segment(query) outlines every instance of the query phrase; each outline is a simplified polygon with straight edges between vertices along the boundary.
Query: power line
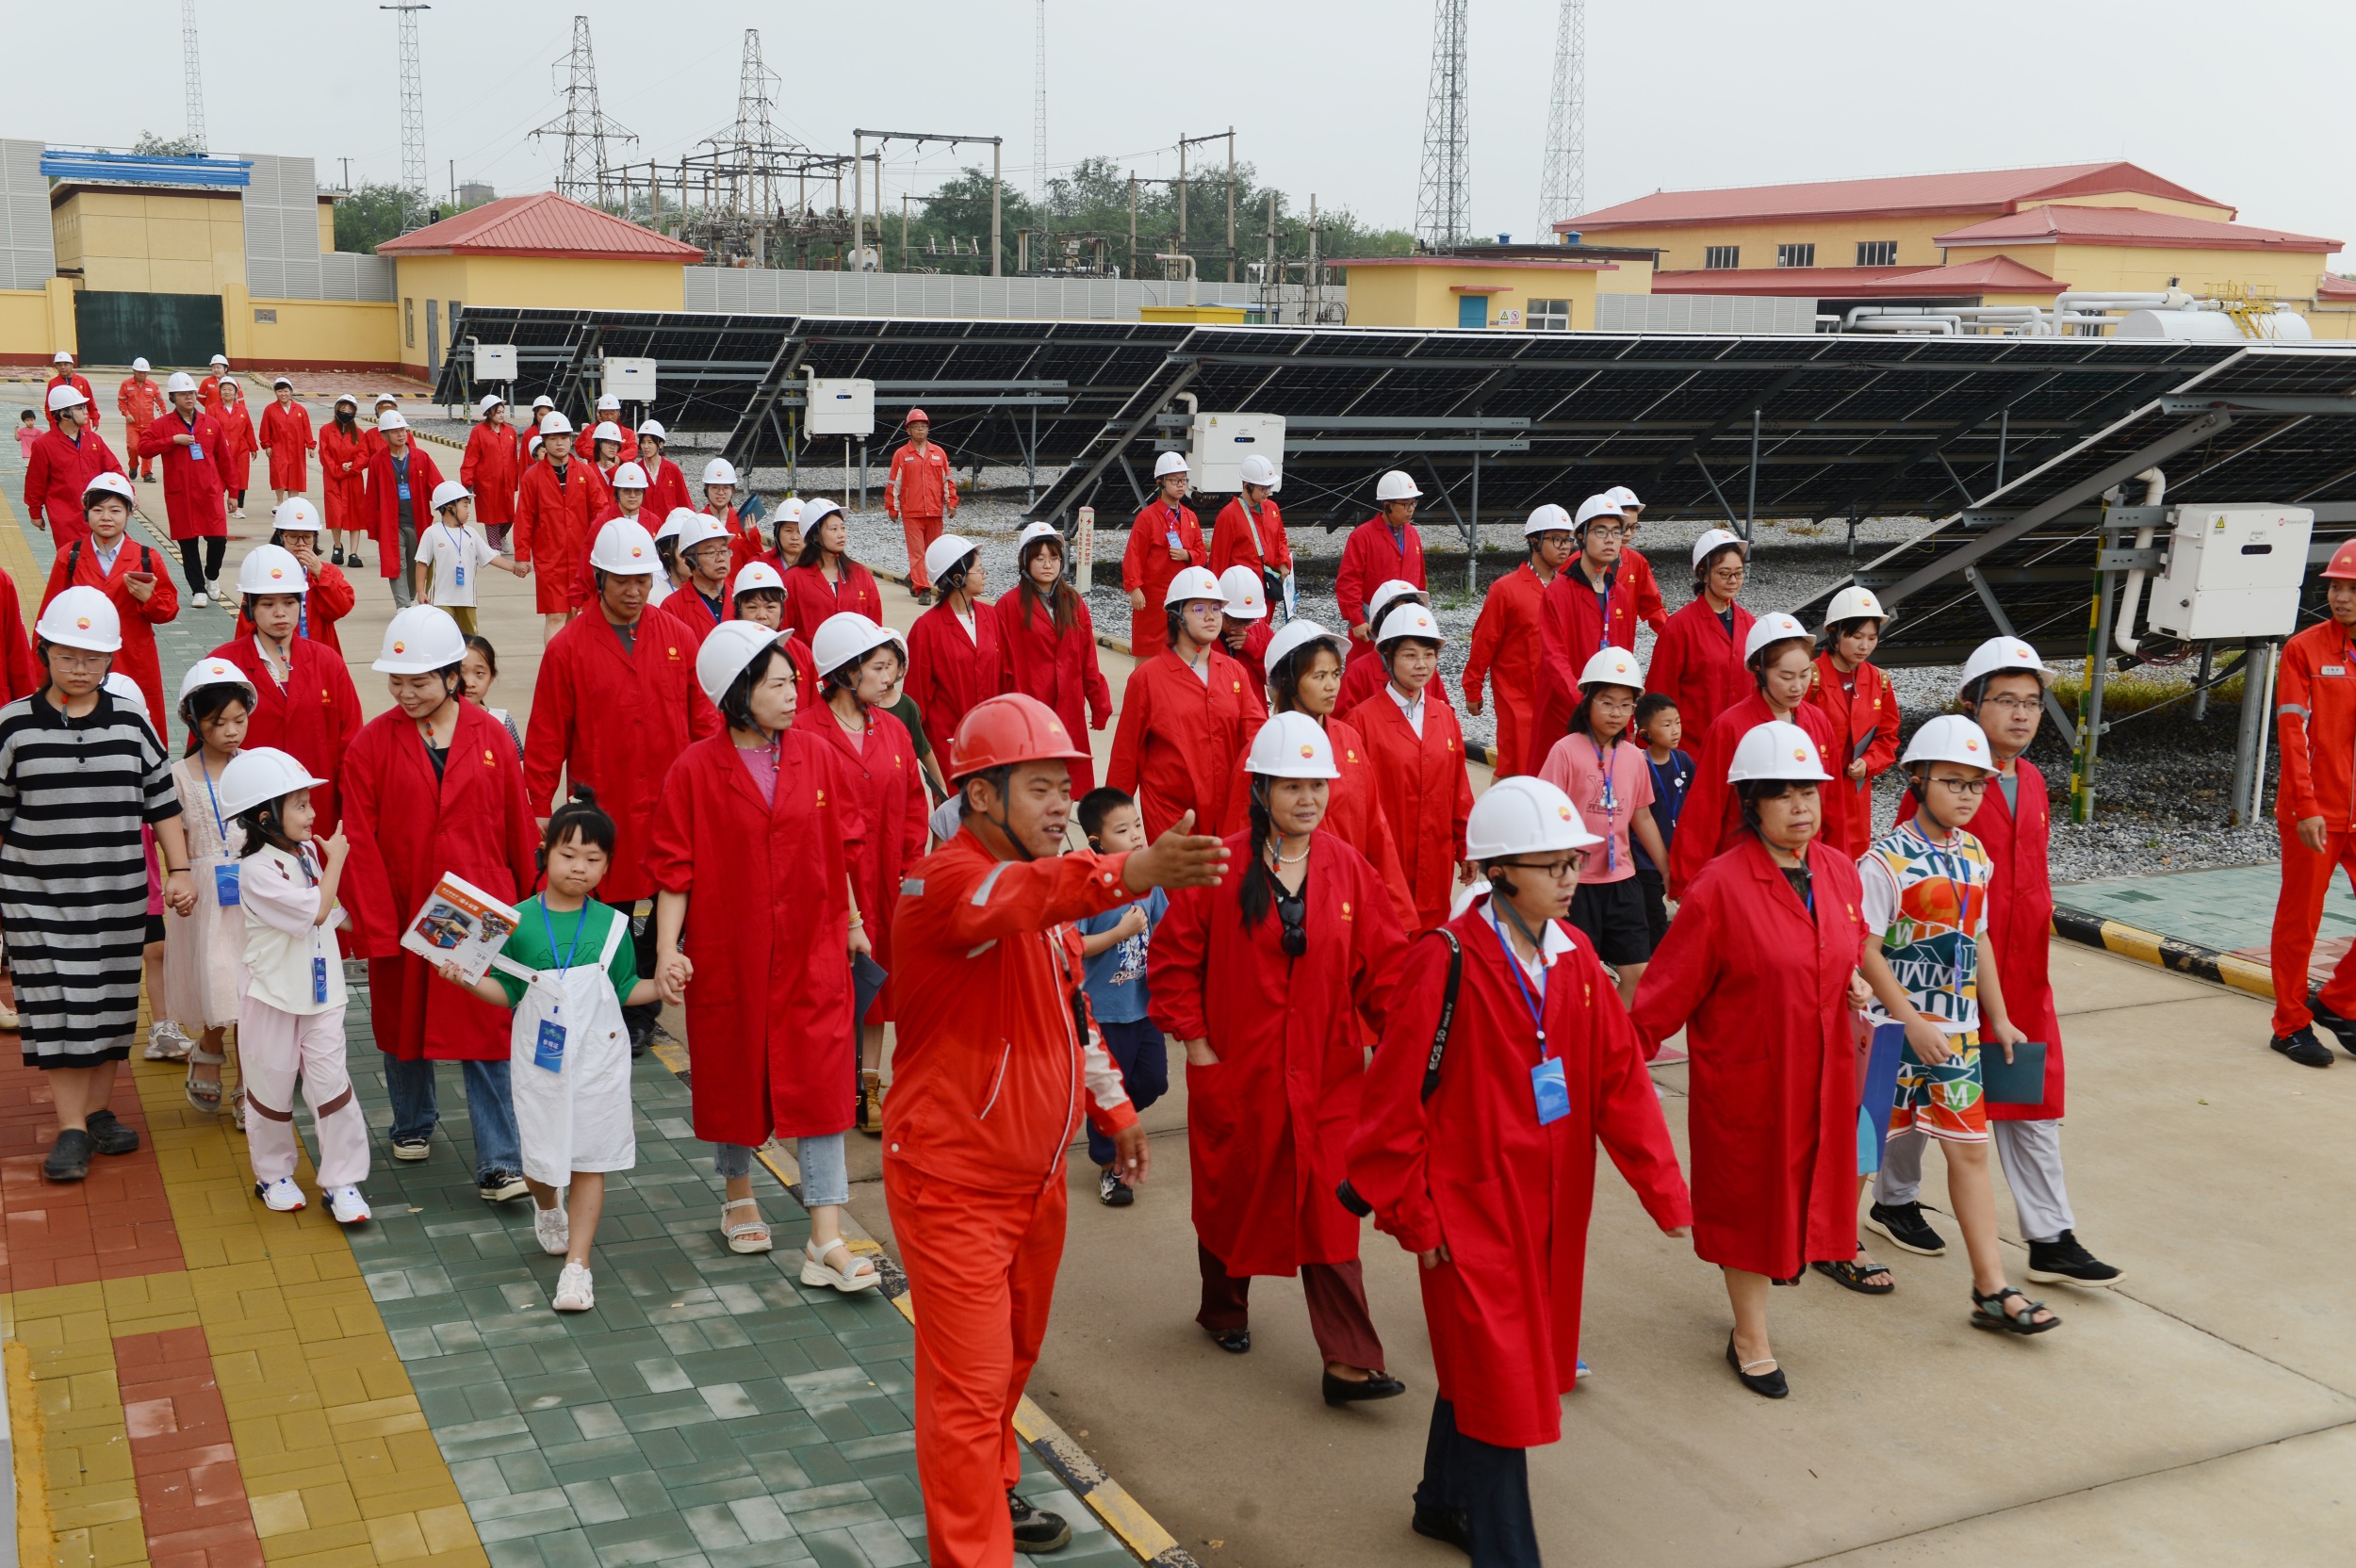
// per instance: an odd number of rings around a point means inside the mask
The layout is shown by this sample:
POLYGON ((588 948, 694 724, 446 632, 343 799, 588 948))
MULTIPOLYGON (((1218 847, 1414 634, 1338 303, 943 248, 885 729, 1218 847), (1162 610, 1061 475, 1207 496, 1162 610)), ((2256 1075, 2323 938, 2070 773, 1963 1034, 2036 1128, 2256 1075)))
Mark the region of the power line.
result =
POLYGON ((1552 224, 1579 216, 1584 211, 1584 0, 1562 0, 1556 44, 1554 76, 1542 172, 1538 231, 1541 238, 1552 232, 1552 224))
POLYGON ((1440 246, 1464 238, 1469 227, 1468 90, 1466 54, 1468 0, 1437 0, 1415 236, 1425 246, 1440 246))
POLYGON ((198 154, 209 151, 201 77, 196 6, 196 0, 183 0, 183 50, 184 61, 185 135, 198 154))
POLYGON ((399 64, 400 118, 401 130, 401 186, 418 198, 413 206, 405 208, 402 217, 403 233, 422 226, 430 210, 424 144, 420 55, 416 13, 432 8, 416 0, 404 0, 401 4, 380 5, 380 9, 396 12, 399 64))

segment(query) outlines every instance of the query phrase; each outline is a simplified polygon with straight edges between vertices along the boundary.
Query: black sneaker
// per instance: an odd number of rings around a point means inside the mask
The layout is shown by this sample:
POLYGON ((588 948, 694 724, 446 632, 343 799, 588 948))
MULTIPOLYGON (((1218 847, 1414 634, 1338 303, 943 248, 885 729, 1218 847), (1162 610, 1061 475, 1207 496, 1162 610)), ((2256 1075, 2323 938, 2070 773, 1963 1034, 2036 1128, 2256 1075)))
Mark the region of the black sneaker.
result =
POLYGON ((76 1182, 86 1178, 95 1145, 90 1134, 80 1129, 63 1129, 59 1134, 44 1162, 43 1174, 47 1179, 57 1182, 76 1182))
POLYGON ((1014 1550, 1026 1554, 1045 1554, 1060 1550, 1069 1544, 1072 1533, 1067 1521, 1058 1514, 1036 1509, 1009 1489, 1006 1494, 1013 1532, 1014 1550))
POLYGON ((340 566, 345 564, 345 551, 340 547, 332 548, 330 560, 331 564, 340 566))
POLYGON ((1130 1185, 1119 1178, 1112 1167, 1104 1167, 1100 1171, 1099 1194, 1100 1201, 1107 1206, 1120 1207, 1130 1206, 1134 1201, 1134 1192, 1130 1185))
POLYGON ((1923 1218, 1921 1204, 1917 1201, 1895 1205, 1873 1204, 1869 1210, 1868 1226, 1885 1236, 1901 1249, 1923 1256, 1943 1256, 1947 1249, 1944 1240, 1923 1218))
POLYGON ((2299 1065, 2315 1068, 2329 1068, 2332 1061, 2331 1052, 2319 1041, 2311 1026, 2301 1026, 2287 1037, 2278 1036, 2271 1039, 2271 1048, 2299 1065))
POLYGON ((2035 1283, 2067 1282, 2089 1287, 2108 1287, 2122 1279, 2124 1270, 2095 1258, 2076 1240, 2073 1231, 2066 1230, 2051 1242, 2029 1242, 2028 1278, 2035 1283))
POLYGON ((2342 1048, 2356 1056, 2356 1020, 2343 1017, 2323 1004, 2318 997, 2309 999, 2314 1022, 2333 1035, 2342 1048))
POLYGON ((137 1151, 141 1144, 139 1133, 121 1122, 110 1109, 102 1108, 90 1114, 86 1119, 87 1130, 98 1152, 106 1155, 122 1155, 137 1151))
POLYGON ((1414 1511, 1411 1527, 1415 1533, 1450 1545, 1469 1555, 1472 1549, 1467 1514, 1461 1510, 1432 1508, 1418 1504, 1414 1511))
POLYGON ((479 1188, 480 1195, 486 1202, 500 1202, 522 1197, 528 1193, 529 1187, 521 1176, 503 1169, 496 1169, 482 1177, 479 1188))
POLYGON ((626 1021, 630 1042, 630 1054, 633 1060, 644 1057, 650 1048, 656 1028, 655 1022, 651 1020, 626 1021))
POLYGON ((346 559, 345 564, 354 568, 363 568, 368 564, 356 548, 349 552, 346 559))

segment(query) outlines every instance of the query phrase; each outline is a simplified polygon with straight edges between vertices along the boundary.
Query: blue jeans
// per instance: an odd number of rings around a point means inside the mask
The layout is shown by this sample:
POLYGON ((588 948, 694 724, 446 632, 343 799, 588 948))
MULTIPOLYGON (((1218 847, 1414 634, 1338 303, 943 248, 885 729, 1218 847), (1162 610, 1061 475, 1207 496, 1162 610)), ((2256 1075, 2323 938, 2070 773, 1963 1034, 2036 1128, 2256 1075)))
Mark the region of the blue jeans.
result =
MULTIPOLYGON (((1099 1027, 1107 1054, 1119 1070, 1133 1108, 1141 1114, 1167 1093, 1170 1084, 1168 1047, 1162 1029, 1148 1019, 1133 1021, 1099 1021, 1099 1027)), ((1112 1139, 1088 1123, 1088 1141, 1091 1161, 1101 1168, 1111 1164, 1116 1153, 1112 1139)))
MULTIPOLYGON (((848 1203, 849 1188, 844 1134, 796 1139, 796 1158, 801 1176, 802 1199, 805 1207, 838 1206, 848 1203)), ((724 1143, 715 1144, 714 1172, 725 1180, 749 1177, 756 1151, 748 1146, 724 1143)))
POLYGON ((1471 1537, 1471 1568, 1541 1568, 1531 1510, 1526 1450, 1494 1446, 1464 1436, 1457 1429, 1452 1402, 1437 1398, 1428 1434, 1424 1476, 1414 1495, 1417 1507, 1464 1512, 1471 1537))
MULTIPOLYGON (((514 1172, 521 1168, 520 1141, 513 1102, 508 1061, 463 1061, 464 1079, 479 1181, 495 1170, 514 1172)), ((406 1061, 387 1055, 384 1057, 384 1080, 394 1113, 389 1137, 395 1142, 430 1137, 438 1121, 435 1060, 406 1061)))

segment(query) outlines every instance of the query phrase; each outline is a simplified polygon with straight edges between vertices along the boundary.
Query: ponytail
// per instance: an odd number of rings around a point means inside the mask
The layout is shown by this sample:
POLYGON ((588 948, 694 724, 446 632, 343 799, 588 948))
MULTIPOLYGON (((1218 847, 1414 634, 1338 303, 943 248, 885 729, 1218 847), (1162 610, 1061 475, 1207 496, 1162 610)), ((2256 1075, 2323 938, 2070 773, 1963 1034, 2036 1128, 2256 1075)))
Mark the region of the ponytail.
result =
POLYGON ((1240 881, 1239 899, 1245 928, 1254 927, 1268 917, 1279 890, 1273 874, 1267 862, 1267 845, 1274 833, 1272 820, 1266 807, 1263 781, 1255 776, 1246 776, 1250 793, 1249 825, 1251 858, 1240 881))

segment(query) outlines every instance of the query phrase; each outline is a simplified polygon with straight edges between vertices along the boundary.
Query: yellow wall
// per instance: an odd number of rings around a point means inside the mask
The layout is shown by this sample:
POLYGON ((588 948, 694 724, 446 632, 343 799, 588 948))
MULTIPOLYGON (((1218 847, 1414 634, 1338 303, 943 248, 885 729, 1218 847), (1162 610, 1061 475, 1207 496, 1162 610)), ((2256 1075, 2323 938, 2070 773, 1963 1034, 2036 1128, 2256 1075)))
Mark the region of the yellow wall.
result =
POLYGON ((676 312, 684 308, 684 267, 676 261, 617 261, 573 258, 441 255, 397 258, 396 309, 399 313, 400 359, 404 368, 421 377, 426 374, 428 346, 425 301, 440 301, 436 314, 444 352, 450 349, 448 310, 452 301, 464 305, 542 306, 676 312))
POLYGON ((1815 243, 1818 266, 1845 267, 1854 265, 1858 241, 1897 241, 1897 265, 1921 268, 1939 266, 1939 252, 1932 237, 1978 220, 1949 215, 1897 219, 1791 220, 1758 223, 1697 224, 1605 228, 1583 232, 1583 239, 1592 244, 1660 249, 1661 270, 1699 270, 1705 266, 1705 247, 1739 245, 1742 268, 1773 270, 1779 243, 1815 243))
POLYGON ((234 191, 216 197, 128 190, 90 190, 72 193, 53 209, 53 228, 59 269, 80 269, 84 287, 104 291, 213 294, 245 282, 245 264, 241 204, 234 191))
POLYGON ((330 202, 322 201, 318 204, 318 213, 319 232, 319 248, 323 253, 334 253, 336 249, 334 225, 334 204, 330 202))
POLYGON ((1599 280, 1619 279, 1604 286, 1612 292, 1649 292, 1649 269, 1638 263, 1639 275, 1634 279, 1592 269, 1486 267, 1469 263, 1462 266, 1383 266, 1349 268, 1346 277, 1348 320, 1353 326, 1455 327, 1458 323, 1458 286, 1501 288, 1488 298, 1488 320, 1495 327, 1505 310, 1521 310, 1526 324, 1530 298, 1569 301, 1572 330, 1593 330, 1599 280))
POLYGON ((1958 265, 2000 254, 2055 277, 2076 291, 2159 291, 2174 277, 2182 288, 2196 295, 2215 294, 2231 286, 2296 302, 2312 298, 2327 259, 2322 253, 2063 244, 1954 248, 1949 259, 1958 265))
POLYGON ((237 365, 271 368, 327 367, 388 368, 399 364, 398 306, 396 302, 250 299, 242 286, 223 291, 226 352, 237 365), (256 322, 256 311, 274 313, 274 322, 256 322))

